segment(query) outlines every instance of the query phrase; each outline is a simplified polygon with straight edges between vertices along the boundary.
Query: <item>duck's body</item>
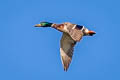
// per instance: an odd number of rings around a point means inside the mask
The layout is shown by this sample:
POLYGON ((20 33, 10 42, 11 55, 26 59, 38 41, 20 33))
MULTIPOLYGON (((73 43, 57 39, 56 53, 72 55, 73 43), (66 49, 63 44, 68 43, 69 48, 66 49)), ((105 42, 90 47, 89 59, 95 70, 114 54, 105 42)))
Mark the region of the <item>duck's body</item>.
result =
POLYGON ((81 40, 83 36, 87 36, 87 35, 91 36, 96 33, 94 31, 90 31, 86 28, 83 26, 78 25, 67 22, 61 24, 57 24, 45 22, 41 22, 41 24, 38 24, 34 26, 37 27, 51 27, 56 29, 62 32, 63 32, 63 33, 60 43, 61 47, 60 45, 60 51, 62 63, 64 67, 64 69, 66 72, 72 59, 73 52, 74 48, 73 50, 75 44, 81 40))
POLYGON ((75 25, 77 24, 72 24, 68 22, 66 22, 62 24, 56 26, 56 24, 53 24, 53 28, 54 28, 62 32, 68 33, 72 38, 74 41, 80 41, 81 37, 82 35, 83 37, 83 33, 81 31, 83 27, 84 26, 75 25))

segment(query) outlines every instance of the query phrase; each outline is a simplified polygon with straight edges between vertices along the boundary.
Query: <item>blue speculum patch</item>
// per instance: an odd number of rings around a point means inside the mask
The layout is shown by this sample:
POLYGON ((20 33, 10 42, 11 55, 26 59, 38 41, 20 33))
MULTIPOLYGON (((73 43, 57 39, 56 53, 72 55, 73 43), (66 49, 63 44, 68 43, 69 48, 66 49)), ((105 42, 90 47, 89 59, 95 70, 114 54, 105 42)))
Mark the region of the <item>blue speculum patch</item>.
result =
POLYGON ((84 26, 78 25, 76 25, 77 28, 82 29, 83 27, 84 26))

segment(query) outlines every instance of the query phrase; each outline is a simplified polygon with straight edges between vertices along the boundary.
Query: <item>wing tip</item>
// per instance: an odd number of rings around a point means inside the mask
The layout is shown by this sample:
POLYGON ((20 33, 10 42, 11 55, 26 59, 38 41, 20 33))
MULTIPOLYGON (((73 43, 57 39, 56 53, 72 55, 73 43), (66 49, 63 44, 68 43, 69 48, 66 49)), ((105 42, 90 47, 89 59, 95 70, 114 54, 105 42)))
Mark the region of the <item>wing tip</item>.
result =
POLYGON ((71 59, 70 59, 67 61, 66 62, 62 56, 62 61, 64 69, 64 70, 66 73, 68 69, 71 61, 71 59))
POLYGON ((67 72, 68 68, 64 67, 64 71, 67 72))

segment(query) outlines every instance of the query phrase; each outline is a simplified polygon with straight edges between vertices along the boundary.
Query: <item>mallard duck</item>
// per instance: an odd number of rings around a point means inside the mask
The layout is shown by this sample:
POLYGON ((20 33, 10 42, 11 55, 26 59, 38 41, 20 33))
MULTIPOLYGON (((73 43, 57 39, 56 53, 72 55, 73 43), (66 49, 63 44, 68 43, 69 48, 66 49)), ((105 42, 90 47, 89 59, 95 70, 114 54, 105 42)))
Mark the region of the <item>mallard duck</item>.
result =
POLYGON ((72 59, 73 53, 74 48, 75 44, 81 40, 83 36, 94 36, 92 35, 97 34, 93 31, 89 30, 85 27, 80 25, 69 23, 71 22, 66 22, 61 24, 57 24, 48 22, 41 22, 40 24, 36 24, 35 27, 49 27, 54 28, 61 32, 63 32, 62 39, 61 37, 60 44, 60 51, 61 59, 64 69, 64 71, 67 71, 72 59))

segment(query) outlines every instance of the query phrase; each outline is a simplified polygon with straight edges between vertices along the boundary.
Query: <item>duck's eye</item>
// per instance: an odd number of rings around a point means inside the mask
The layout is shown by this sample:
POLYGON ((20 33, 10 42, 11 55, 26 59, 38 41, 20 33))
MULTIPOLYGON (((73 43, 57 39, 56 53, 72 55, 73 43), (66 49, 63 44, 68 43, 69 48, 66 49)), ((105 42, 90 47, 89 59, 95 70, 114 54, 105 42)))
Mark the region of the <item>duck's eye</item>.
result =
POLYGON ((84 26, 78 25, 76 25, 77 28, 82 29, 83 27, 84 26))

